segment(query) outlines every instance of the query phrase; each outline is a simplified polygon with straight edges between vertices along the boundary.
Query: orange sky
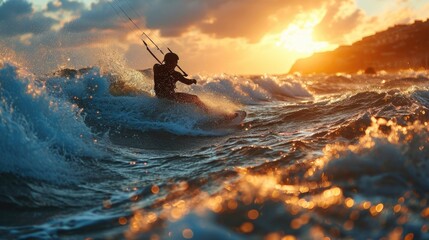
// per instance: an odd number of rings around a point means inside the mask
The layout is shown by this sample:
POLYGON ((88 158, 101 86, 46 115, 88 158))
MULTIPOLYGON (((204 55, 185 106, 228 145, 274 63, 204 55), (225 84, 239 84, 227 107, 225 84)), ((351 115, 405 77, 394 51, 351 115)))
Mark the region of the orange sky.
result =
POLYGON ((11 52, 37 73, 61 67, 82 67, 88 65, 104 65, 113 62, 121 62, 133 68, 142 69, 150 67, 156 62, 146 51, 139 38, 140 34, 121 12, 123 8, 140 28, 151 36, 166 52, 165 45, 180 55, 179 63, 189 74, 208 73, 253 74, 277 74, 286 73, 297 58, 310 56, 313 52, 331 50, 341 44, 350 44, 366 36, 398 23, 411 23, 415 20, 429 18, 429 2, 421 0, 380 0, 376 1, 358 0, 233 0, 148 0, 144 1, 124 0, 116 0, 110 3, 105 1, 51 0, 11 0, 0 2, 0 51, 3 56, 11 52))
MULTIPOLYGON (((204 28, 192 26, 180 36, 161 38, 163 42, 170 46, 182 56, 181 63, 185 68, 192 72, 199 72, 220 73, 218 72, 249 74, 274 73, 286 73, 297 58, 306 57, 314 52, 331 50, 342 44, 350 44, 360 39, 364 36, 383 30, 395 24, 402 23, 410 23, 417 19, 426 17, 423 9, 417 10, 413 9, 409 3, 395 4, 396 6, 385 5, 379 9, 377 15, 372 12, 360 8, 355 1, 307 1, 307 4, 303 4, 299 1, 277 1, 238 1, 237 6, 226 6, 212 14, 216 17, 224 19, 217 25, 210 27, 222 29, 206 33, 204 28), (244 29, 234 32, 244 24, 244 29), (255 4, 248 6, 250 2, 255 4)), ((132 66, 136 67, 145 65, 147 58, 141 59, 139 53, 138 57, 130 57, 132 66)), ((424 8, 429 10, 429 3, 425 3, 424 8)), ((159 31, 154 33, 159 39, 159 31)), ((140 53, 144 55, 144 48, 140 53)))

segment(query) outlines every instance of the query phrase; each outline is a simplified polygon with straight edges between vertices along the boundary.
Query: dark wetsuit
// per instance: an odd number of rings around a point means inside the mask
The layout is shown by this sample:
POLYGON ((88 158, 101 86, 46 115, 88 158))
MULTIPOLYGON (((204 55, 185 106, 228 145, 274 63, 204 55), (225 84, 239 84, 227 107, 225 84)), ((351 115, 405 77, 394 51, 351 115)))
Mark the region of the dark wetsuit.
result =
POLYGON ((190 80, 185 78, 178 72, 173 70, 171 71, 168 70, 165 65, 155 64, 153 68, 154 72, 154 82, 155 84, 154 89, 157 97, 162 98, 166 98, 172 100, 176 99, 175 98, 175 94, 176 82, 178 81, 182 81, 186 84, 190 84, 194 83, 190 80))
POLYGON ((195 95, 185 93, 175 92, 176 82, 179 81, 185 84, 190 85, 196 82, 195 80, 186 78, 180 73, 174 70, 169 71, 165 65, 155 64, 153 68, 154 74, 154 82, 155 86, 154 87, 155 93, 158 98, 163 98, 175 101, 181 103, 191 103, 195 104, 200 107, 205 111, 207 111, 207 109, 200 99, 195 95))

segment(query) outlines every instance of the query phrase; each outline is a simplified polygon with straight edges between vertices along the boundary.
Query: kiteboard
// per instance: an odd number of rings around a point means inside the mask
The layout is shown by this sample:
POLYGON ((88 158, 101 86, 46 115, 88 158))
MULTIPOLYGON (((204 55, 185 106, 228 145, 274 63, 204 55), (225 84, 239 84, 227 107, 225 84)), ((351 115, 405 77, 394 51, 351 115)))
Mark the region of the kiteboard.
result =
POLYGON ((208 118, 207 118, 199 123, 200 127, 204 129, 211 129, 216 128, 214 129, 223 128, 232 128, 241 125, 241 124, 247 115, 248 114, 244 111, 240 110, 234 112, 226 114, 217 115, 213 116, 213 115, 208 118))
POLYGON ((226 115, 224 123, 227 125, 233 126, 241 124, 243 120, 244 120, 247 115, 247 114, 245 111, 239 110, 231 114, 226 115))

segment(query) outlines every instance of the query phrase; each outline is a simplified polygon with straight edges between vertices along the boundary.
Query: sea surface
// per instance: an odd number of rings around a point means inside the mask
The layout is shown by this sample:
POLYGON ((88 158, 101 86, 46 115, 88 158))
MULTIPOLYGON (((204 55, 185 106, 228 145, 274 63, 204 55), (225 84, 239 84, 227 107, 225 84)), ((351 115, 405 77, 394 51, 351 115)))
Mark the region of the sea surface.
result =
POLYGON ((118 70, 93 67, 79 72, 35 75, 16 63, 2 62, 0 69, 0 239, 7 239, 290 239, 429 239, 429 72, 402 71, 398 73, 315 75, 262 75, 245 76, 221 74, 191 76, 199 81, 197 85, 188 86, 178 83, 178 90, 198 95, 212 109, 208 115, 191 104, 175 104, 155 98, 152 89, 151 71, 141 72, 125 68, 118 70), (240 125, 230 125, 221 117, 238 110, 247 111, 247 117, 240 125))

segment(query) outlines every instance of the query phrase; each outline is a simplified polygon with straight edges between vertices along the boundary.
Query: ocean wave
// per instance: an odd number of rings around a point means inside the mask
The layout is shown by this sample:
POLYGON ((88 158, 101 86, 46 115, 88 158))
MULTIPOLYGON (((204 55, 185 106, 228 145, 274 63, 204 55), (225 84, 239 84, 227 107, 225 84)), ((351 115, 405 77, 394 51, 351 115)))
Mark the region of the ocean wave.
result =
POLYGON ((371 123, 370 118, 372 117, 392 120, 403 126, 418 120, 424 122, 429 119, 429 115, 427 107, 427 90, 415 90, 407 92, 402 92, 398 90, 389 90, 387 91, 365 91, 354 93, 349 93, 342 95, 336 95, 322 98, 318 101, 297 103, 287 105, 281 109, 280 119, 264 122, 264 126, 277 125, 285 122, 298 124, 301 123, 325 124, 319 129, 315 128, 311 130, 316 132, 318 136, 322 136, 326 134, 330 137, 343 137, 349 139, 360 137, 371 123), (323 135, 321 131, 326 132, 323 135))
POLYGON ((191 89, 197 93, 212 93, 239 103, 248 105, 255 104, 259 104, 264 102, 279 101, 298 99, 312 99, 312 94, 306 89, 305 85, 297 81, 291 77, 259 76, 239 76, 221 75, 217 76, 198 76, 202 84, 195 86, 191 89))
POLYGON ((221 189, 213 195, 203 191, 192 191, 187 187, 178 187, 171 190, 176 197, 167 197, 159 204, 147 210, 137 210, 127 218, 130 227, 125 231, 125 236, 133 238, 144 238, 152 236, 181 238, 189 236, 207 239, 221 237, 226 239, 267 238, 279 239, 289 236, 306 239, 329 237, 334 238, 344 238, 350 236, 357 238, 380 238, 394 233, 403 236, 410 233, 421 238, 428 237, 427 231, 421 231, 421 226, 426 222, 427 210, 426 200, 429 180, 428 166, 429 129, 425 123, 418 122, 405 126, 398 125, 392 121, 371 118, 371 126, 367 128, 363 137, 356 144, 327 144, 321 158, 304 160, 294 164, 290 163, 280 168, 268 169, 261 167, 257 170, 237 168, 238 177, 234 175, 234 181, 225 181, 225 176, 220 179, 221 189), (397 226, 402 230, 396 233, 397 226))
POLYGON ((79 174, 72 170, 74 163, 80 161, 85 157, 93 158, 101 155, 94 143, 94 137, 89 128, 85 125, 77 107, 48 95, 42 83, 26 77, 21 77, 17 72, 17 67, 6 63, 0 70, 0 97, 1 101, 0 112, 0 132, 2 137, 0 144, 1 155, 0 173, 9 173, 24 177, 28 177, 50 182, 63 183, 76 181, 79 174))

